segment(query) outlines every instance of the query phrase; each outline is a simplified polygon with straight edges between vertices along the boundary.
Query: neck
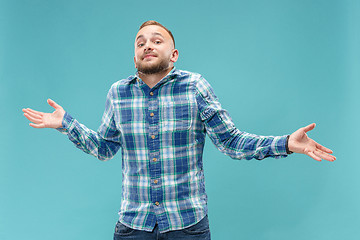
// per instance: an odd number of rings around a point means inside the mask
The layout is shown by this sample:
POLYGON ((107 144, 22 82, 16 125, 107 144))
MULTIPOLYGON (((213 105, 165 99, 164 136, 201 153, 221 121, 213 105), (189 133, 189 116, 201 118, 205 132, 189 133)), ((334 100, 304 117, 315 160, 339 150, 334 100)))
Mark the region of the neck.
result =
POLYGON ((173 66, 170 67, 160 72, 153 74, 145 74, 139 71, 138 72, 139 77, 141 78, 143 82, 149 86, 151 88, 152 88, 163 78, 173 69, 173 66))

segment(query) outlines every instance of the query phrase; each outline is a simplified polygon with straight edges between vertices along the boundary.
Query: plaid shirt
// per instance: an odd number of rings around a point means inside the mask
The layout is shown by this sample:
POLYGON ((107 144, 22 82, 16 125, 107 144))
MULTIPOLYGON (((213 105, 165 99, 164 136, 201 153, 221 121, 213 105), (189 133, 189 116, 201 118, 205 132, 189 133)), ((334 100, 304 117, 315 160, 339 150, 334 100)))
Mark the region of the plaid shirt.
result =
POLYGON ((286 136, 277 137, 267 136, 259 136, 240 131, 234 125, 227 111, 222 108, 209 83, 200 74, 174 69, 151 89, 136 74, 113 84, 108 94, 102 122, 97 132, 90 130, 66 113, 63 120, 63 128, 57 130, 66 134, 75 146, 101 160, 107 160, 112 158, 121 147, 122 153, 122 202, 118 220, 125 225, 134 229, 152 231, 157 222, 161 232, 183 229, 199 222, 207 213, 207 196, 205 189, 203 162, 202 156, 206 132, 218 149, 225 154, 235 159, 262 159, 268 157, 273 157, 277 158, 287 156, 286 147, 286 136))

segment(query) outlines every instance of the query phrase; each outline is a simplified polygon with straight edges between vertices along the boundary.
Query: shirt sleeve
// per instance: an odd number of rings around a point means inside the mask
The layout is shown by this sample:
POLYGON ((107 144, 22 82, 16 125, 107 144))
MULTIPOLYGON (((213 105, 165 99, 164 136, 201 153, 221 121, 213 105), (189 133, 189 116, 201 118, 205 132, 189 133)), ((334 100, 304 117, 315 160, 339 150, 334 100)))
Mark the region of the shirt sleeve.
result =
POLYGON ((253 158, 260 160, 269 157, 280 158, 288 155, 286 150, 287 138, 288 135, 282 136, 261 136, 241 131, 235 127, 227 111, 222 108, 213 90, 208 82, 201 76, 196 83, 196 99, 201 120, 203 121, 207 134, 218 149, 225 154, 235 159, 245 159, 249 160, 253 158))
POLYGON ((84 152, 92 155, 103 161, 111 159, 117 152, 121 146, 121 142, 120 131, 117 129, 114 118, 114 109, 112 101, 112 90, 111 88, 107 96, 105 110, 102 119, 101 125, 96 132, 88 128, 84 125, 80 123, 75 119, 68 113, 66 112, 63 119, 62 124, 62 128, 58 128, 57 130, 64 134, 66 134, 70 140, 74 143, 76 147, 84 151, 84 152))

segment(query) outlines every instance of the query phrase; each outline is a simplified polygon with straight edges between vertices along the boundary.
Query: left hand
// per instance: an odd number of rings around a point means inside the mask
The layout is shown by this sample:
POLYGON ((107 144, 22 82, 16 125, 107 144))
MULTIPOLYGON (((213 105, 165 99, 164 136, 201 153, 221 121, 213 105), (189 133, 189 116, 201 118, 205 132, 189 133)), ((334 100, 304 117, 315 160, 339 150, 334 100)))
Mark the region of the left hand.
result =
POLYGON ((319 144, 307 136, 307 132, 312 130, 316 127, 315 123, 313 123, 305 127, 299 129, 290 135, 288 143, 288 147, 291 152, 306 154, 315 160, 320 161, 323 159, 326 160, 333 162, 332 161, 336 160, 336 157, 332 155, 333 151, 319 144))

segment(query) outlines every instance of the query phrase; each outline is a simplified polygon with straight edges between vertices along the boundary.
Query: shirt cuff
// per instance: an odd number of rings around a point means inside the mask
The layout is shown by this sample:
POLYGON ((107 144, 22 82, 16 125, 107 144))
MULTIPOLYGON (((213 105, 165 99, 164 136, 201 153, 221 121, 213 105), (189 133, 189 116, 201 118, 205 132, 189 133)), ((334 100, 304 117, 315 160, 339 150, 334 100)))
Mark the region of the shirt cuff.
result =
POLYGON ((287 154, 291 154, 294 153, 290 151, 288 145, 290 135, 288 135, 286 139, 286 150, 287 154))
POLYGON ((283 135, 285 136, 278 136, 274 137, 274 138, 271 144, 271 148, 272 154, 271 152, 270 156, 276 158, 288 156, 287 149, 287 143, 286 145, 287 139, 287 135, 283 135))
POLYGON ((67 133, 74 119, 71 115, 66 112, 65 113, 65 114, 62 121, 62 127, 58 128, 55 129, 58 130, 60 132, 64 134, 68 134, 67 133))

